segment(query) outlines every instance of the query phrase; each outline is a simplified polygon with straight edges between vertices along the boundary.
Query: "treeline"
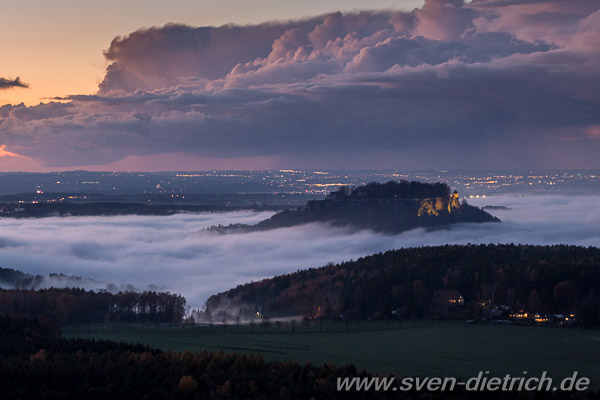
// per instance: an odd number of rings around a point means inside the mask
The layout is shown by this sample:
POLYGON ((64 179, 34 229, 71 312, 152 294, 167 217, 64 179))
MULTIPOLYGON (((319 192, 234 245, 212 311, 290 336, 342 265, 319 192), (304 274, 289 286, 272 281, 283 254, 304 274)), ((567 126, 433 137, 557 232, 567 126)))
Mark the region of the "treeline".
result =
POLYGON ((162 323, 181 322, 186 310, 186 299, 180 295, 163 292, 146 291, 142 293, 134 292, 122 292, 116 293, 87 291, 83 289, 66 288, 62 289, 53 288, 37 290, 10 290, 0 289, 0 315, 5 315, 23 318, 34 319, 45 317, 61 325, 68 324, 88 324, 98 322, 123 322, 162 323))
POLYGON ((332 197, 340 198, 359 199, 365 198, 370 199, 391 199, 395 198, 404 199, 417 199, 443 197, 450 197, 450 189, 446 183, 426 183, 415 181, 399 180, 401 181, 390 181, 383 183, 371 182, 363 186, 352 188, 345 186, 340 187, 337 191, 331 193, 332 197))
POLYGON ((28 274, 18 270, 8 268, 4 268, 0 267, 0 283, 11 287, 28 286, 33 286, 38 284, 42 282, 45 278, 41 275, 35 275, 28 274))
MULTIPOLYGON (((37 320, 17 320, 0 316, 0 386, 3 398, 48 400, 77 399, 262 399, 286 400, 305 399, 443 399, 449 395, 456 399, 481 399, 481 392, 467 392, 461 389, 451 393, 440 391, 436 392, 362 391, 337 391, 337 378, 369 377, 375 376, 365 371, 359 371, 352 365, 344 366, 301 364, 284 361, 266 361, 259 355, 245 355, 218 353, 178 353, 166 352, 139 345, 79 339, 62 339, 37 320)), ((599 398, 599 392, 582 393, 543 392, 534 398, 566 399, 599 398)), ((485 392, 486 399, 532 399, 530 392, 485 392)))
POLYGON ((346 317, 355 318, 472 318, 485 316, 488 311, 498 308, 534 312, 575 313, 579 321, 589 326, 600 325, 600 249, 561 245, 551 246, 505 245, 445 245, 447 246, 414 248, 390 251, 339 264, 305 270, 239 286, 207 299, 207 310, 214 315, 222 310, 233 315, 250 316, 258 312, 268 316, 303 315, 312 318, 346 317))

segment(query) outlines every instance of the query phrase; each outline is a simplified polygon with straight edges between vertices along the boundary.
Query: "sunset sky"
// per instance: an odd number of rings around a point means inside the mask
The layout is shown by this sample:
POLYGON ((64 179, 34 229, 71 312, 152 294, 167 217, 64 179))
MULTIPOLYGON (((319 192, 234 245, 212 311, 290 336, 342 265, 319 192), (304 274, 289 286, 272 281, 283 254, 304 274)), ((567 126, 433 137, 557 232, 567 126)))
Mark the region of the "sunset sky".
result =
POLYGON ((61 0, 50 2, 27 0, 3 4, 2 55, 0 66, 0 171, 109 170, 140 170, 313 168, 600 168, 600 3, 596 0, 484 0, 370 1, 183 1, 89 1, 61 0))

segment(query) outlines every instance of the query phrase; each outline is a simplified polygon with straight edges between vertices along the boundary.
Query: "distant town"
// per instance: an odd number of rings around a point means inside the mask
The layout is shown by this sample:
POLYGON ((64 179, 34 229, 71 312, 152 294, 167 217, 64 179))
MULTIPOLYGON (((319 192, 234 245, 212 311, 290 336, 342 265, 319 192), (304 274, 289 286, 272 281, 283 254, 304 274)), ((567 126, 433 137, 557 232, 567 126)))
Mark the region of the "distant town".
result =
POLYGON ((342 186, 360 186, 370 182, 385 182, 391 180, 415 180, 423 182, 442 182, 459 191, 464 198, 477 198, 502 194, 540 194, 544 193, 561 194, 600 194, 600 172, 590 171, 517 171, 513 173, 486 171, 425 171, 405 172, 397 170, 350 171, 316 171, 283 169, 264 171, 143 172, 95 172, 81 171, 46 173, 0 173, 0 202, 21 203, 109 201, 118 201, 231 205, 239 206, 257 204, 282 205, 300 205, 311 199, 320 199, 342 186))

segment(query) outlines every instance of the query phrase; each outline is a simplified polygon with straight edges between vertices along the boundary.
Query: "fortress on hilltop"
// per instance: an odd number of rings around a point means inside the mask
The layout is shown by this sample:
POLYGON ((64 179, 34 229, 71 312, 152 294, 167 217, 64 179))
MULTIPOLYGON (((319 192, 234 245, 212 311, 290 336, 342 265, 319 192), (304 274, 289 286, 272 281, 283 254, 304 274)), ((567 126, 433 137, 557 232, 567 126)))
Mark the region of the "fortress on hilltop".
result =
POLYGON ((305 206, 282 211, 255 225, 236 224, 226 227, 214 227, 221 232, 244 231, 262 231, 312 223, 321 223, 358 230, 364 229, 391 234, 418 228, 433 229, 455 223, 474 222, 500 222, 498 219, 478 207, 470 206, 465 200, 461 204, 457 190, 451 193, 448 185, 441 183, 424 183, 413 181, 391 181, 384 183, 373 182, 354 188, 343 186, 328 195, 325 199, 308 201, 305 206))

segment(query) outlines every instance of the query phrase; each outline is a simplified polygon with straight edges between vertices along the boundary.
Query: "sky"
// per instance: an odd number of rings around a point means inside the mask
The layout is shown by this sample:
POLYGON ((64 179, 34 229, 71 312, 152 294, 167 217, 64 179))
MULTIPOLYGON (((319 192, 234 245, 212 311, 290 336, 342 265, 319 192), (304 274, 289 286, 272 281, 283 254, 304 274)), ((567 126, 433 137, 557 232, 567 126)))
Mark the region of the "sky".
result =
POLYGON ((370 1, 365 11, 363 1, 170 1, 86 2, 66 0, 51 2, 27 0, 2 5, 5 17, 0 27, 2 56, 0 66, 0 171, 119 170, 268 169, 282 168, 329 169, 358 168, 443 169, 470 168, 600 168, 600 3, 596 0, 482 0, 370 1))
MULTIPOLYGON (((310 224, 261 232, 226 234, 202 231, 203 227, 219 224, 242 223, 256 223, 270 216, 269 212, 248 212, 197 214, 180 214, 166 217, 146 216, 80 217, 0 220, 0 256, 3 268, 11 268, 34 274, 64 273, 94 279, 84 283, 87 288, 103 288, 113 282, 119 290, 129 283, 139 290, 151 288, 179 293, 185 296, 191 306, 199 309, 210 295, 232 288, 236 285, 302 269, 322 266, 329 262, 340 262, 395 248, 450 244, 487 243, 600 245, 600 196, 524 196, 504 195, 468 200, 479 207, 491 204, 510 208, 490 211, 502 219, 502 223, 475 223, 455 224, 447 229, 433 230, 417 229, 394 235, 385 235, 366 230, 357 232, 321 224, 310 224)), ((81 286, 81 282, 59 282, 51 279, 45 282, 47 286, 63 284, 81 286)))

